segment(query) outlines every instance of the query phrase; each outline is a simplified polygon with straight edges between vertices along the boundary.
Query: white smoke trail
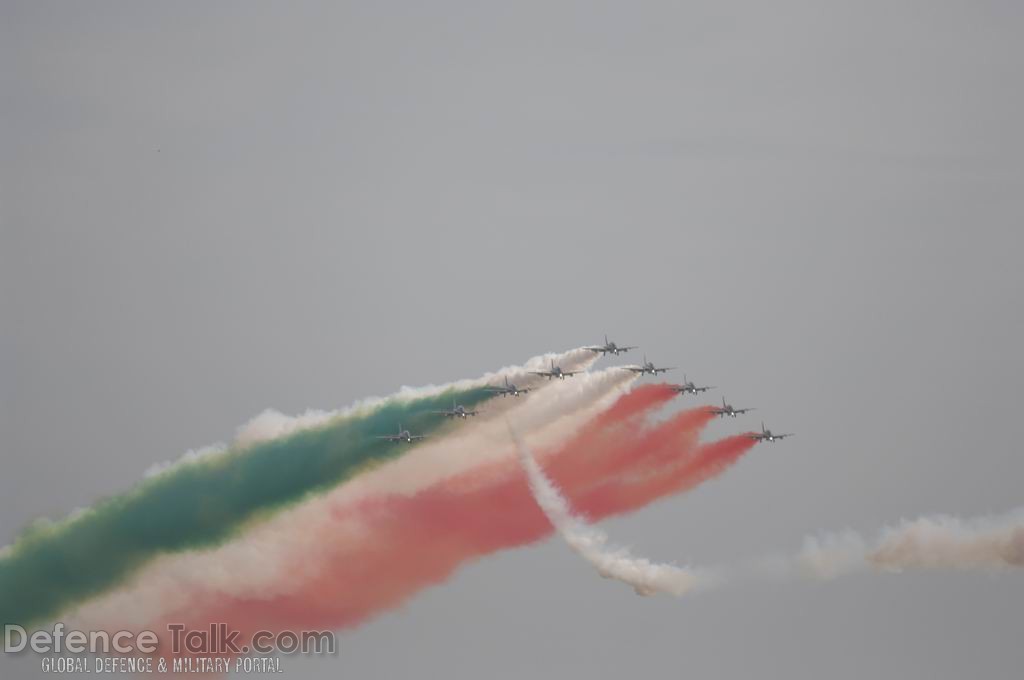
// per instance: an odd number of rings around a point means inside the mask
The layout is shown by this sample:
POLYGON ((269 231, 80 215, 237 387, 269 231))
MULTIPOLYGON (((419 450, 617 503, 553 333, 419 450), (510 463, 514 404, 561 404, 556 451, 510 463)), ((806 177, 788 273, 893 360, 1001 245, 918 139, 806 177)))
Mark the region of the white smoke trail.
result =
POLYGON ((386 397, 371 397, 363 399, 344 409, 327 411, 312 409, 296 416, 289 416, 273 409, 266 410, 239 428, 235 438, 234 444, 244 446, 288 435, 301 430, 319 426, 336 418, 358 415, 364 416, 386 404, 408 402, 438 395, 451 390, 462 391, 500 383, 506 378, 520 386, 532 387, 543 381, 529 372, 547 369, 552 362, 568 370, 583 370, 595 362, 598 355, 581 347, 561 353, 548 353, 530 358, 523 365, 510 365, 485 374, 477 378, 463 379, 441 384, 416 387, 402 386, 399 391, 386 397))
POLYGON ((530 489, 536 501, 560 536, 570 548, 594 567, 601 576, 621 581, 633 587, 637 594, 644 595, 663 593, 679 596, 714 585, 718 579, 710 573, 659 563, 631 555, 627 549, 609 546, 607 535, 602 531, 584 523, 572 515, 568 502, 543 472, 527 446, 510 425, 509 430, 516 444, 520 461, 527 475, 530 489))
POLYGON ((1024 507, 1002 515, 964 519, 945 515, 921 517, 913 520, 904 520, 895 526, 884 528, 872 546, 853 531, 808 538, 796 560, 797 567, 804 573, 816 578, 826 579, 866 568, 893 571, 908 569, 995 570, 1024 566, 1024 507))
MULTIPOLYGON (((403 386, 396 392, 386 397, 371 397, 362 399, 347 407, 333 410, 310 409, 295 416, 286 415, 275 409, 267 409, 237 428, 232 447, 244 447, 290 435, 302 430, 321 426, 335 419, 350 417, 365 417, 386 404, 407 402, 437 395, 450 390, 461 391, 500 383, 506 378, 519 385, 529 387, 537 385, 541 380, 529 372, 547 368, 551 361, 567 370, 582 370, 594 363, 599 356, 581 347, 561 353, 547 353, 530 358, 521 365, 509 365, 476 378, 463 379, 441 384, 417 387, 403 386)), ((143 475, 147 478, 162 474, 179 465, 197 462, 227 452, 231 448, 222 442, 188 451, 179 458, 152 464, 143 475)))
POLYGON ((153 464, 144 472, 143 477, 147 479, 161 474, 177 465, 190 463, 199 461, 224 453, 229 447, 225 444, 220 442, 215 444, 210 445, 196 449, 191 449, 175 461, 165 461, 153 464))
POLYGON ((509 431, 516 443, 520 461, 527 475, 531 491, 538 504, 566 543, 607 578, 614 578, 630 585, 640 594, 660 592, 681 595, 698 588, 719 585, 727 580, 788 578, 795 575, 827 580, 865 569, 897 572, 909 569, 999 570, 1024 566, 1024 507, 1003 515, 966 519, 943 515, 904 520, 896 526, 884 528, 873 546, 854 531, 827 533, 805 539, 801 552, 793 558, 766 557, 741 565, 705 570, 684 569, 634 557, 625 549, 608 547, 608 535, 574 517, 567 501, 543 472, 526 445, 509 425, 509 431))

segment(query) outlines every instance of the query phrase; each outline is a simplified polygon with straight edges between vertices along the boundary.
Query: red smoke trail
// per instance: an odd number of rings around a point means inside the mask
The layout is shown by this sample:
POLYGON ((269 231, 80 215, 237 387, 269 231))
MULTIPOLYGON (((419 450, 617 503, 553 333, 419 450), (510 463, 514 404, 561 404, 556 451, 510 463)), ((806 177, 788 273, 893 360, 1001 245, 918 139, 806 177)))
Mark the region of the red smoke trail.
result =
MULTIPOLYGON (((446 580, 459 565, 497 550, 533 542, 547 536, 553 528, 533 500, 518 464, 500 463, 439 483, 412 497, 378 497, 360 505, 360 520, 367 525, 366 539, 358 545, 332 539, 329 523, 322 537, 319 556, 295 555, 296 583, 292 591, 265 599, 198 593, 184 620, 199 628, 213 620, 222 621, 247 636, 260 629, 277 630, 300 628, 340 629, 356 625, 372 615, 400 604, 423 588, 446 580), (310 562, 324 567, 309 571, 310 562)), ((751 440, 738 436, 698 447, 697 436, 710 417, 705 410, 683 412, 664 422, 636 433, 633 421, 664 402, 664 390, 652 385, 624 396, 562 447, 546 457, 548 473, 574 503, 596 519, 631 510, 721 472, 750 448, 751 440), (593 477, 587 467, 596 461, 603 474, 593 477)))
MULTIPOLYGON (((638 391, 645 390, 644 404, 635 408, 621 409, 617 417, 604 418, 617 408, 618 404, 596 417, 563 445, 543 458, 548 474, 554 478, 571 480, 575 484, 581 484, 589 480, 602 479, 639 456, 647 448, 650 436, 656 437, 656 432, 672 428, 692 429, 700 425, 691 418, 692 410, 678 414, 659 427, 650 427, 641 416, 646 416, 678 394, 668 384, 644 385, 638 391)), ((518 463, 512 461, 511 465, 518 469, 518 463)))
MULTIPOLYGON (((695 443, 697 435, 713 418, 713 414, 708 407, 700 407, 680 412, 662 424, 636 433, 633 440, 628 445, 615 447, 608 453, 589 466, 587 470, 579 472, 579 476, 573 475, 574 481, 579 482, 582 475, 588 475, 595 479, 603 479, 624 467, 628 467, 634 472, 647 468, 655 468, 671 460, 678 459, 682 452, 680 448, 680 442, 695 443)), ((557 474, 559 458, 547 465, 547 475, 552 476, 557 474)))
POLYGON ((591 418, 579 436, 586 436, 591 433, 588 429, 596 431, 610 425, 614 425, 639 415, 646 415, 653 409, 661 406, 672 400, 678 393, 668 384, 645 384, 637 387, 619 397, 610 407, 591 418))
MULTIPOLYGON (((598 466, 604 458, 631 440, 641 436, 646 427, 646 417, 672 400, 678 394, 666 384, 648 384, 636 388, 620 396, 607 408, 590 419, 566 442, 555 449, 548 458, 556 473, 568 476, 599 475, 598 466)), ((509 454, 500 460, 479 465, 441 483, 451 492, 469 492, 481 486, 506 479, 510 475, 518 475, 519 466, 508 441, 509 454)), ((338 512, 363 512, 362 507, 350 508, 338 512)), ((512 427, 518 425, 512 420, 512 427)))
POLYGON ((691 489, 703 482, 723 472, 753 447, 756 442, 745 435, 736 435, 713 442, 701 445, 678 457, 675 462, 669 462, 660 469, 638 480, 611 480, 601 487, 581 497, 572 499, 575 511, 597 518, 638 509, 662 497, 691 489))

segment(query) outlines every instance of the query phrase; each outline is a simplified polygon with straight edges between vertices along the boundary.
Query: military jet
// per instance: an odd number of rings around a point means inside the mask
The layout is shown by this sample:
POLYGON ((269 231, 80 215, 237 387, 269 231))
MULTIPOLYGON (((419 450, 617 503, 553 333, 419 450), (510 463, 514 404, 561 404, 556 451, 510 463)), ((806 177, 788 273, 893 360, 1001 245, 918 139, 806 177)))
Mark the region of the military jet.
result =
POLYGON ((442 415, 448 418, 454 418, 459 417, 464 419, 468 417, 477 415, 480 412, 476 410, 468 410, 462 405, 457 405, 453 398, 453 407, 449 410, 433 411, 430 413, 437 415, 442 415))
POLYGON ((570 377, 582 372, 583 371, 565 371, 557 366, 556 367, 552 359, 550 370, 544 371, 531 371, 532 374, 545 377, 549 379, 555 378, 564 379, 566 377, 570 377))
POLYGON ((378 435, 377 438, 386 440, 390 442, 403 442, 410 443, 416 440, 424 439, 428 435, 413 435, 408 430, 404 430, 400 423, 398 426, 398 431, 396 434, 382 435, 378 435))
POLYGON ((517 397, 522 393, 527 393, 533 388, 520 388, 509 382, 507 375, 504 379, 504 385, 494 386, 489 385, 484 388, 504 397, 509 395, 517 397))
POLYGON ((726 403, 723 396, 722 407, 713 407, 712 412, 718 416, 726 416, 735 417, 739 415, 756 409, 753 408, 736 409, 731 405, 726 403))
POLYGON ((688 380, 686 375, 684 373, 684 382, 680 385, 673 385, 672 387, 681 394, 696 394, 700 392, 704 392, 714 388, 714 386, 696 386, 693 382, 688 380))
POLYGON ((600 353, 602 356, 608 353, 615 355, 637 348, 636 346, 617 346, 615 342, 609 342, 607 335, 604 335, 604 344, 600 346, 590 346, 583 348, 595 353, 600 353))
POLYGON ((783 439, 789 436, 793 436, 794 433, 774 434, 770 429, 766 429, 762 420, 762 431, 759 433, 755 432, 745 435, 749 438, 758 442, 765 441, 772 442, 783 439))
POLYGON ((651 362, 646 359, 646 355, 644 355, 643 363, 639 366, 625 366, 624 368, 642 376, 646 374, 655 375, 669 371, 674 369, 674 367, 657 367, 651 362))

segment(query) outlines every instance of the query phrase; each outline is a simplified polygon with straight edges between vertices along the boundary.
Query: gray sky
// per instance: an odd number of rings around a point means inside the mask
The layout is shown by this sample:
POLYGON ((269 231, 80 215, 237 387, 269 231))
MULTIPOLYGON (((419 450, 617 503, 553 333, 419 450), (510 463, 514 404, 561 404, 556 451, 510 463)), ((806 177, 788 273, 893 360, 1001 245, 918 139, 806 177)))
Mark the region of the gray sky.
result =
MULTIPOLYGON (((0 414, 4 473, 0 479, 0 544, 38 514, 56 516, 132 485, 152 463, 231 436, 236 426, 270 405, 286 412, 338 406, 398 387, 470 376, 546 351, 596 342, 604 332, 721 389, 711 396, 758 407, 753 420, 715 426, 718 435, 759 421, 800 436, 755 451, 720 480, 606 525, 612 536, 657 559, 711 563, 798 546, 809 531, 850 527, 870 533, 883 523, 938 510, 971 516, 1021 505, 1020 386, 1024 381, 1024 161, 1024 7, 1005 2, 385 3, 106 3, 3 2, 0 6, 0 414)), ((468 565, 446 584, 344 636, 338 658, 286 660, 289 678, 616 678, 624 676, 750 678, 1018 678, 1023 664, 1024 582, 1019 574, 861 576, 834 583, 749 586, 683 600, 636 598, 628 588, 599 578, 556 540, 468 565)), ((37 658, 0 660, 18 678, 39 677, 37 658)))

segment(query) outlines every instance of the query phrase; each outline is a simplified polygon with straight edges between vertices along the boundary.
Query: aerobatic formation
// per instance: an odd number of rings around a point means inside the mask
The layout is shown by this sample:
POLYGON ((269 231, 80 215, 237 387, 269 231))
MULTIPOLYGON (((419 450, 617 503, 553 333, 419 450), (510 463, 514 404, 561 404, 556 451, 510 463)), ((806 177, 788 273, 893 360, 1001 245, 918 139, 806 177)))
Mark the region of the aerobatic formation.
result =
MULTIPOLYGON (((547 367, 540 370, 528 370, 527 374, 548 379, 563 379, 583 373, 583 369, 571 370, 564 369, 551 358, 547 367)), ((638 365, 629 365, 618 367, 639 377, 646 375, 654 376, 675 369, 675 367, 658 367, 644 355, 642 363, 638 365)), ((587 346, 581 349, 602 356, 609 354, 618 355, 637 348, 636 346, 619 346, 605 335, 603 345, 587 346)), ((483 388, 493 394, 504 396, 518 396, 529 392, 532 388, 528 387, 522 388, 510 383, 506 374, 502 384, 494 385, 487 385, 483 388)), ((467 410, 466 406, 459 404, 453 399, 451 408, 430 412, 448 418, 464 418, 477 415, 479 410, 467 410)), ((378 438, 393 442, 404 442, 409 443, 426 437, 428 435, 416 435, 404 430, 399 422, 396 433, 378 435, 378 438)), ((761 432, 752 432, 744 435, 755 441, 773 442, 793 435, 793 433, 774 434, 761 422, 761 432)), ((697 394, 714 388, 714 386, 697 386, 684 375, 684 384, 674 384, 668 386, 679 394, 697 394)), ((714 415, 735 417, 755 409, 751 408, 736 409, 722 398, 722 408, 714 407, 710 410, 714 415)))
MULTIPOLYGON (((758 444, 793 436, 760 429, 709 440, 701 435, 717 416, 737 417, 752 408, 698 404, 666 415, 661 412, 675 398, 716 388, 691 382, 637 384, 641 377, 671 370, 646 359, 637 366, 595 368, 597 360, 637 349, 604 339, 604 344, 544 355, 475 378, 420 388, 404 388, 389 397, 368 399, 340 411, 310 411, 294 418, 268 410, 239 429, 231 442, 190 452, 177 461, 154 465, 137 486, 56 521, 36 520, 0 553, 0 619, 33 629, 59 618, 78 629, 163 631, 171 621, 195 630, 215 621, 240 632, 242 642, 259 631, 351 628, 410 599, 423 589, 445 581, 463 565, 504 549, 535 543, 555 532, 602 576, 630 584, 639 594, 683 594, 719 586, 742 574, 743 569, 681 567, 653 562, 612 546, 592 522, 635 510, 721 475, 758 444)), ((998 568, 1024 565, 1024 515, 1019 511, 1002 517, 966 521, 949 518, 925 518, 886 529, 874 543, 850 533, 809 538, 796 556, 755 559, 748 568, 785 576, 834 577, 861 568, 998 568)))

